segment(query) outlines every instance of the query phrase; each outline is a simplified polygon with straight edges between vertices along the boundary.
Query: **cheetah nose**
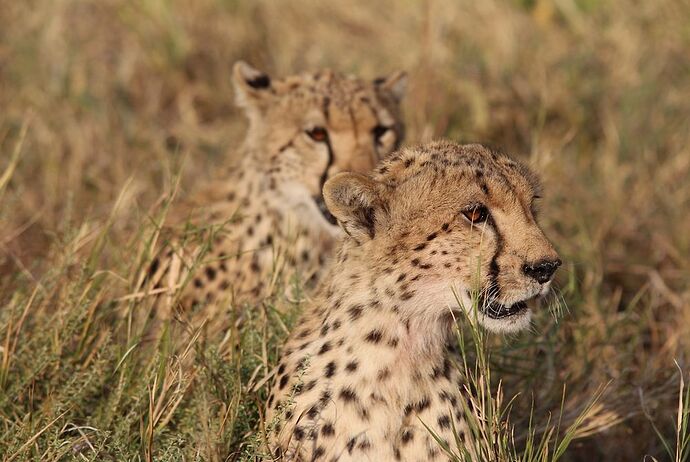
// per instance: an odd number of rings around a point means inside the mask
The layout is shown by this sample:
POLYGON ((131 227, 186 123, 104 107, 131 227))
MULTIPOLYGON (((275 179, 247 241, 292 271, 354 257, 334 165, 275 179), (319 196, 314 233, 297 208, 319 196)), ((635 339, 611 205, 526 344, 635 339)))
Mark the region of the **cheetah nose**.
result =
POLYGON ((560 259, 556 259, 554 260, 541 260, 532 264, 527 264, 523 265, 523 272, 528 276, 543 284, 550 281, 553 275, 557 269, 562 263, 560 259))

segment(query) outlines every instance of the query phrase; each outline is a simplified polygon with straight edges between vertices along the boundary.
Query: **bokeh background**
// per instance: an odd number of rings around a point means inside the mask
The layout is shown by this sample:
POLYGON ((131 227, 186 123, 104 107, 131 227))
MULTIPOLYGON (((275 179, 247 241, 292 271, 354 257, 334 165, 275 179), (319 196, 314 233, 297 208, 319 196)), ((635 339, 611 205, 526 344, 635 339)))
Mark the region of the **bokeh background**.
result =
MULTIPOLYGON (((8 460, 128 459, 134 457, 177 460, 236 460, 242 456, 263 395, 241 388, 255 370, 269 369, 271 358, 242 336, 243 356, 225 340, 202 345, 194 370, 166 389, 160 371, 170 364, 172 353, 135 351, 99 303, 131 289, 142 234, 180 175, 179 195, 187 194, 231 160, 242 139, 246 121, 234 104, 230 74, 233 62, 241 58, 276 76, 326 67, 371 78, 404 68, 411 80, 405 103, 408 144, 443 136, 463 142, 479 141, 495 144, 532 165, 545 179, 542 222, 566 262, 558 280, 568 310, 558 320, 544 313, 527 336, 498 340, 495 376, 503 379, 509 392, 520 394, 542 419, 559 409, 565 385, 567 409, 577 410, 606 383, 599 422, 592 420, 592 435, 573 442, 563 460, 686 460, 690 450, 676 449, 687 433, 676 434, 680 378, 688 378, 690 333, 690 3, 686 0, 448 0, 249 1, 217 0, 4 0, 0 6, 0 344, 0 456, 8 460)), ((516 426, 526 421, 519 399, 512 414, 516 426)))

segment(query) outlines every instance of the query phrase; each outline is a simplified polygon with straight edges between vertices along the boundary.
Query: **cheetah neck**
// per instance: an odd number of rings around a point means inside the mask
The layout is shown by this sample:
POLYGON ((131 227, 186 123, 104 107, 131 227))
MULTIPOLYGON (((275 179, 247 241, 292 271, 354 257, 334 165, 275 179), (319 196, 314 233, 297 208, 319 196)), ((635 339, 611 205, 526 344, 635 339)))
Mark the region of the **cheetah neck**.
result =
POLYGON ((449 315, 427 314, 440 312, 433 309, 425 309, 423 300, 403 300, 404 289, 392 289, 397 276, 363 269, 357 258, 351 258, 324 284, 325 307, 321 316, 321 329, 335 346, 341 342, 348 353, 359 350, 365 351, 370 360, 379 366, 376 376, 386 375, 386 367, 380 367, 387 364, 389 372, 397 378, 386 383, 392 391, 401 396, 408 395, 410 386, 417 391, 428 378, 433 378, 447 368, 446 362, 448 344, 452 331, 452 319, 449 315))

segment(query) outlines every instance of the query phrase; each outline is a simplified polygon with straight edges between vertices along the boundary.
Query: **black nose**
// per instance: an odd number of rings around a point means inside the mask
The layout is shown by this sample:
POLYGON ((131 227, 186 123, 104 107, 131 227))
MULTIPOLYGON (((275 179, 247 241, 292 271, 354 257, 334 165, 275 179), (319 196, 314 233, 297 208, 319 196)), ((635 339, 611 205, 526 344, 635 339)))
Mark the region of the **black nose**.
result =
POLYGON ((541 283, 547 283, 551 278, 556 270, 562 263, 560 259, 553 260, 541 260, 532 264, 526 264, 522 267, 525 274, 541 283))

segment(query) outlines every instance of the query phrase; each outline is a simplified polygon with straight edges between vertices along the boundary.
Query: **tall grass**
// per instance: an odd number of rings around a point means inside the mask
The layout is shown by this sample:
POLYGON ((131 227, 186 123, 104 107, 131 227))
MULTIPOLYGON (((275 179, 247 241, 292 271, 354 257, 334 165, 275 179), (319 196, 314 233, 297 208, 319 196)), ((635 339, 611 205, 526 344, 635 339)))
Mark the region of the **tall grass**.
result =
MULTIPOLYGON (((478 431, 498 430, 498 456, 523 460, 687 460, 687 385, 687 356, 690 338, 690 86, 690 5, 685 1, 632 2, 628 0, 446 1, 312 2, 139 0, 32 2, 4 2, 0 11, 0 454, 4 460, 237 460, 252 453, 253 432, 260 424, 265 385, 279 347, 304 302, 271 297, 256 310, 244 310, 241 330, 233 306, 211 318, 171 324, 152 340, 120 310, 138 314, 151 309, 151 296, 132 297, 140 272, 150 261, 158 229, 171 197, 181 197, 231 162, 245 125, 233 102, 229 67, 239 57, 276 74, 328 66, 372 78, 400 67, 408 70, 412 79, 406 103, 409 142, 440 136, 493 143, 529 162, 546 180, 541 222, 566 263, 557 276, 567 311, 556 318, 546 308, 537 313, 532 332, 506 338, 487 336, 483 396, 476 408, 491 410, 492 420, 478 422, 478 431), (587 416, 564 452, 560 451, 569 427, 583 412, 587 416), (599 432, 604 422, 619 423, 599 432)), ((479 357, 470 334, 464 334, 470 357, 479 357)))

